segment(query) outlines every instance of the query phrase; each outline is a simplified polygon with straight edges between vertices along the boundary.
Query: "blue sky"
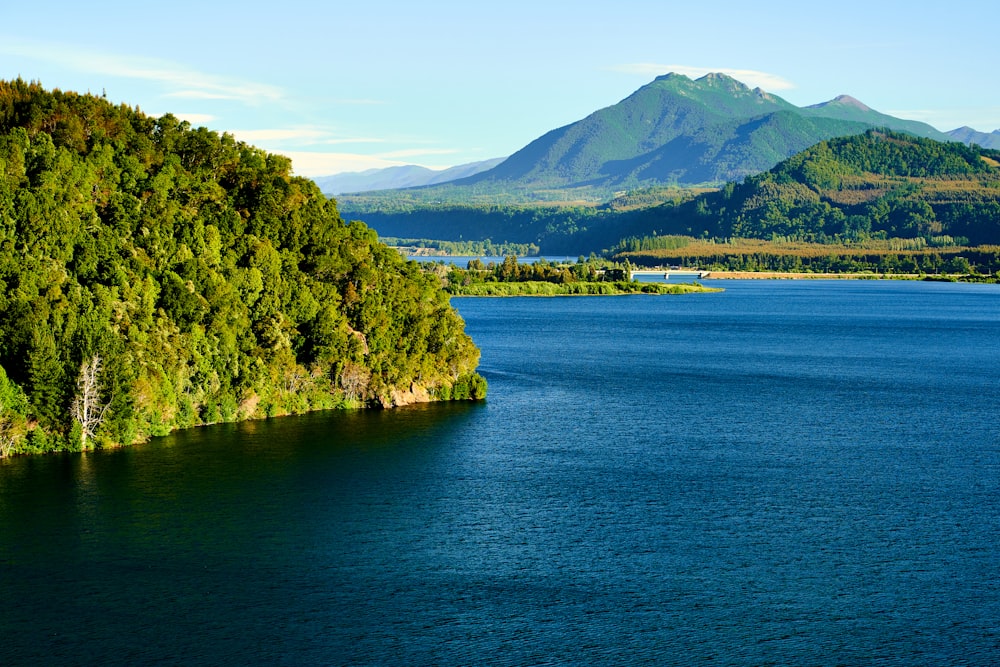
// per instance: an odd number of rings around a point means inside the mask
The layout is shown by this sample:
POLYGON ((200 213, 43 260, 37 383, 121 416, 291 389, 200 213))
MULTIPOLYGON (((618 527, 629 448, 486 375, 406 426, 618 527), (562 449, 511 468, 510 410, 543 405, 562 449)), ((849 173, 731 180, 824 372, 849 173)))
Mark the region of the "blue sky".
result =
POLYGON ((3 9, 0 24, 0 78, 37 80, 47 87, 103 94, 157 116, 168 112, 274 152, 291 155, 296 173, 317 176, 406 163, 439 168, 513 153, 542 134, 615 103, 659 75, 675 70, 693 77, 720 70, 802 106, 849 94, 881 112, 927 122, 944 132, 966 124, 984 132, 1000 128, 1000 72, 995 47, 1000 5, 993 0, 933 3, 934 12, 913 1, 845 0, 821 4, 802 2, 677 2, 635 0, 562 2, 507 0, 503 3, 429 0, 419 3, 384 0, 255 2, 59 2, 16 3, 3 9))

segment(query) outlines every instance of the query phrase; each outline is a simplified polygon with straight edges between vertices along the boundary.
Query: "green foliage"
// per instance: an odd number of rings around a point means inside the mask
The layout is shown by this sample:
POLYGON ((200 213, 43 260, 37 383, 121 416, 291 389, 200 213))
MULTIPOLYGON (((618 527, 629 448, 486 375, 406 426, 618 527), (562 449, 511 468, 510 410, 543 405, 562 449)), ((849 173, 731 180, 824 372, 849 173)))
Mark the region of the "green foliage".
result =
POLYGON ((775 166, 772 170, 697 196, 680 196, 654 207, 629 209, 613 206, 545 206, 491 207, 459 206, 413 207, 402 213, 371 212, 364 217, 375 226, 407 237, 418 231, 438 238, 495 239, 534 243, 543 254, 581 254, 610 248, 612 252, 664 249, 678 237, 788 239, 824 243, 862 242, 879 238, 922 238, 932 245, 942 237, 961 238, 974 245, 1000 243, 1000 152, 884 131, 870 131, 865 134, 823 141, 775 166))
POLYGON ((478 241, 444 241, 428 239, 408 239, 382 236, 381 240, 388 245, 411 254, 425 254, 431 256, 438 254, 456 256, 505 256, 511 254, 521 256, 536 256, 539 252, 539 246, 532 243, 495 243, 490 239, 478 241))
POLYGON ((625 252, 631 252, 666 249, 678 249, 686 247, 694 240, 690 237, 675 235, 655 236, 638 238, 640 237, 631 236, 623 239, 611 250, 611 254, 615 254, 625 252))
MULTIPOLYGON (((619 209, 613 206, 582 205, 545 205, 489 206, 436 204, 427 206, 415 206, 393 212, 378 210, 353 213, 386 236, 394 239, 435 238, 443 241, 424 241, 424 246, 445 249, 452 254, 462 254, 466 248, 491 248, 494 253, 469 253, 505 255, 513 253, 522 256, 539 254, 562 255, 586 254, 612 246, 625 235, 644 228, 648 221, 647 211, 662 209, 619 209)), ((676 201, 688 201, 690 196, 677 196, 676 201)), ((675 205, 672 198, 664 209, 675 205)))
POLYGON ((813 273, 891 275, 958 275, 979 279, 1000 273, 1000 246, 983 246, 972 248, 956 245, 951 237, 935 237, 933 244, 922 237, 877 239, 842 244, 826 243, 810 243, 777 237, 769 241, 737 238, 700 240, 691 238, 687 245, 677 248, 619 252, 615 258, 640 266, 660 268, 665 265, 682 265, 712 271, 813 273))
POLYGON ((670 295, 722 291, 717 288, 707 288, 697 284, 686 283, 676 284, 628 281, 611 281, 581 282, 562 284, 534 281, 510 283, 486 282, 451 288, 456 296, 489 297, 528 296, 611 296, 635 294, 670 295))
POLYGON ((167 115, 157 119, 89 95, 45 91, 38 83, 0 82, 0 367, 0 434, 18 432, 15 453, 77 446, 82 434, 73 432, 69 409, 78 397, 78 372, 83 362, 99 356, 102 421, 93 428, 96 445, 126 444, 180 427, 346 405, 341 376, 347 363, 363 369, 364 385, 356 388, 355 404, 391 404, 394 390, 418 384, 432 391, 474 370, 479 355, 438 281, 379 242, 374 232, 360 223, 344 224, 336 208, 311 181, 292 176, 290 161, 167 115))
POLYGON ((709 291, 700 286, 671 284, 643 283, 630 279, 631 266, 627 262, 623 264, 612 264, 606 261, 589 261, 581 259, 576 265, 553 264, 543 259, 531 264, 519 263, 515 256, 508 256, 501 264, 491 262, 485 265, 478 259, 471 260, 465 270, 451 264, 446 275, 446 289, 454 295, 469 296, 538 296, 646 294, 676 294, 697 291, 709 291))
POLYGON ((451 400, 479 400, 486 397, 486 380, 479 375, 474 373, 460 375, 451 387, 450 392, 451 400))
MULTIPOLYGON (((733 237, 767 239, 779 238, 822 243, 862 242, 875 238, 923 238, 930 245, 949 235, 976 245, 1000 243, 1000 153, 953 142, 939 142, 886 131, 870 131, 861 135, 824 141, 784 161, 771 170, 680 205, 641 212, 647 236, 677 234, 721 238, 733 237)), ((618 251, 637 248, 619 246, 618 251)))
POLYGON ((9 379, 4 369, 0 366, 0 457, 6 456, 18 450, 27 433, 27 422, 30 411, 30 403, 28 398, 20 387, 9 379))

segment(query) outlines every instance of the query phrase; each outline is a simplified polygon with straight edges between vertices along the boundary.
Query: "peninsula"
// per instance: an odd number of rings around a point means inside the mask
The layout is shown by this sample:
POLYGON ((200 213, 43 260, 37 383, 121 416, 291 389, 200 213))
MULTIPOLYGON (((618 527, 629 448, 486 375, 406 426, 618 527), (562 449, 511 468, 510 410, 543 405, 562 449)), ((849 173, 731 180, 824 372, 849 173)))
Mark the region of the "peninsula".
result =
POLYGON ((487 383, 475 372, 480 355, 438 281, 377 240, 377 234, 360 222, 344 223, 335 205, 312 181, 292 175, 290 160, 167 115, 155 118, 125 105, 114 106, 101 97, 44 89, 39 83, 0 82, 0 455, 127 445, 178 428, 340 407, 393 406, 415 401, 483 398, 487 383))

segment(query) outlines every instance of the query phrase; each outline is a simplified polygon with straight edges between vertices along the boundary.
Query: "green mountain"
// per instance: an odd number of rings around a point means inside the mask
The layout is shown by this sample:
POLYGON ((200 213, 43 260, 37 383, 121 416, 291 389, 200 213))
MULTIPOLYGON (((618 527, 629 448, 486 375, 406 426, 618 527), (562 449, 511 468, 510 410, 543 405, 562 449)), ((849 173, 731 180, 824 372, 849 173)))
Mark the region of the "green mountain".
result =
POLYGON ((733 181, 770 168, 775 163, 824 139, 858 133, 873 127, 882 127, 946 141, 948 137, 926 124, 903 120, 879 113, 845 95, 825 104, 801 108, 759 89, 752 89, 725 74, 709 74, 695 81, 676 73, 659 77, 615 105, 599 110, 584 119, 542 135, 493 169, 456 183, 468 185, 490 183, 504 187, 541 189, 586 187, 627 188, 658 183, 692 184, 733 181))
POLYGON ((0 454, 132 443, 177 428, 342 406, 395 405, 419 400, 480 397, 486 385, 474 371, 479 354, 438 282, 379 242, 374 232, 360 223, 346 224, 312 181, 291 176, 291 161, 169 116, 153 118, 94 96, 52 91, 19 80, 0 83, 0 454))
POLYGON ((367 212, 365 219, 389 236, 481 241, 487 239, 536 244, 543 254, 583 255, 612 248, 657 248, 658 240, 673 237, 780 239, 824 243, 848 243, 897 238, 933 243, 967 242, 974 245, 1000 245, 1000 152, 954 142, 942 142, 884 130, 869 130, 862 134, 822 141, 763 172, 699 195, 693 190, 650 190, 649 196, 673 200, 660 206, 642 202, 642 192, 631 193, 602 206, 415 206, 393 212, 367 212))
POLYGON ((800 112, 807 116, 857 122, 873 127, 884 128, 908 133, 915 136, 933 139, 939 141, 953 141, 952 137, 923 122, 901 119, 885 114, 876 111, 849 95, 840 95, 830 101, 802 108, 800 112))
POLYGON ((679 205, 647 209, 620 220, 619 230, 629 229, 632 235, 649 237, 676 234, 697 236, 851 242, 873 238, 923 239, 929 242, 950 242, 960 238, 973 245, 1000 244, 1000 152, 954 142, 940 142, 897 132, 870 130, 864 134, 821 141, 766 171, 679 205))

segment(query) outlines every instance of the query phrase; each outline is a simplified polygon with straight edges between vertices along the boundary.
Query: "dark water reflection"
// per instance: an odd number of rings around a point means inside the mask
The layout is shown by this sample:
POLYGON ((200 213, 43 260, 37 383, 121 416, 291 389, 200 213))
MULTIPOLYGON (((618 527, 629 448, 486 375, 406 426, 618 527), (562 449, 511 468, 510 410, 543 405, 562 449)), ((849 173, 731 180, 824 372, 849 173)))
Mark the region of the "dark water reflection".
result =
POLYGON ((188 431, 133 449, 74 456, 19 459, 0 463, 0 592, 7 603, 0 621, 0 664, 693 664, 994 664, 1000 661, 1000 502, 1000 398, 1000 291, 994 287, 905 283, 727 283, 725 294, 693 297, 455 300, 482 352, 491 398, 484 404, 426 406, 395 411, 326 414, 188 431))

